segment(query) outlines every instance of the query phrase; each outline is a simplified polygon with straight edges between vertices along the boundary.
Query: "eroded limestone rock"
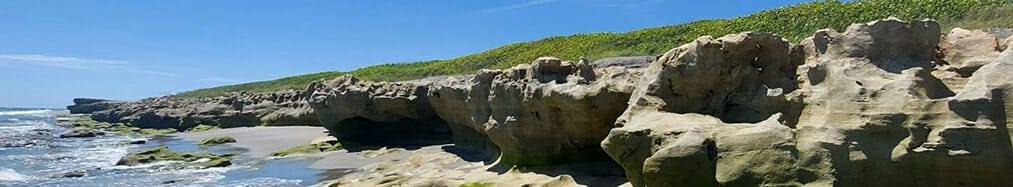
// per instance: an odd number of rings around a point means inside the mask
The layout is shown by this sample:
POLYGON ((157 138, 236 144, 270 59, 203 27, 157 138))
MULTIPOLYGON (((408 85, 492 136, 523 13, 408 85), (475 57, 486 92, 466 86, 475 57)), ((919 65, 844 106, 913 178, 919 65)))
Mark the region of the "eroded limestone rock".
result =
POLYGON ((548 165, 608 160, 598 144, 612 126, 614 120, 625 107, 627 98, 632 90, 632 81, 638 73, 621 67, 595 70, 587 61, 570 62, 551 57, 537 58, 531 65, 524 64, 505 70, 482 70, 468 80, 461 81, 451 80, 435 84, 428 96, 439 115, 450 123, 459 145, 479 151, 498 150, 502 152, 500 159, 504 162, 517 165, 548 165))
POLYGON ((960 28, 955 28, 947 34, 943 35, 939 44, 935 70, 931 73, 940 79, 948 87, 955 92, 960 91, 963 86, 967 84, 968 78, 974 72, 984 65, 992 62, 1005 48, 1002 40, 991 32, 986 32, 978 30, 967 30, 960 28))
MULTIPOLYGON (((933 21, 905 21, 886 19, 863 24, 854 24, 842 33, 824 29, 798 45, 790 46, 774 35, 751 33, 734 34, 716 39, 706 37, 672 50, 650 65, 631 98, 630 105, 602 145, 609 155, 623 166, 633 186, 748 186, 771 185, 862 186, 1009 186, 1013 180, 996 174, 1011 170, 1013 158, 1009 132, 1010 59, 1006 56, 991 59, 975 47, 950 47, 937 55, 936 49, 940 42, 939 25, 933 21), (952 88, 957 81, 944 82, 931 71, 953 65, 976 70, 959 89, 952 88), (944 60, 952 64, 939 63, 933 60, 944 60)), ((950 44, 967 42, 968 38, 950 39, 950 44)), ((953 37, 965 32, 955 29, 953 37)))
POLYGON ((73 98, 74 105, 67 106, 67 109, 73 114, 87 114, 98 111, 106 110, 117 107, 125 102, 120 101, 116 101, 100 99, 84 98, 73 98))
POLYGON ((431 106, 426 95, 429 89, 425 84, 402 82, 389 83, 385 82, 373 82, 361 81, 353 77, 347 76, 312 84, 309 89, 310 95, 309 102, 318 115, 320 121, 346 148, 355 149, 349 142, 354 142, 372 144, 414 144, 421 145, 426 144, 449 143, 451 134, 446 122, 438 117, 431 106))
MULTIPOLYGON (((93 120, 114 123, 126 123, 134 127, 146 128, 186 130, 201 125, 208 125, 225 128, 267 125, 271 126, 286 125, 319 125, 316 115, 306 102, 306 93, 292 90, 262 93, 233 93, 226 96, 197 98, 163 97, 143 99, 139 101, 119 103, 114 107, 103 110, 91 112, 93 120)), ((89 105, 71 105, 67 108, 76 108, 89 105)))
MULTIPOLYGON (((1003 186, 1011 184, 1011 179, 994 176, 989 173, 1008 171, 1012 168, 1013 151, 1009 148, 1007 129, 999 127, 1006 122, 1000 101, 992 99, 991 92, 975 87, 981 80, 969 81, 958 94, 929 72, 933 67, 933 52, 939 40, 939 25, 932 21, 920 21, 904 22, 893 18, 865 24, 854 24, 843 33, 830 32, 831 42, 825 46, 828 50, 817 60, 802 67, 819 74, 803 73, 802 77, 824 79, 820 82, 809 81, 801 87, 800 94, 805 96, 805 107, 799 119, 798 141, 801 175, 813 178, 800 178, 800 182, 846 186, 879 186, 883 185, 904 186, 1003 186), (877 53, 852 53, 855 51, 881 51, 877 53)), ((947 61, 957 62, 963 60, 965 65, 979 63, 966 61, 968 54, 976 54, 977 50, 953 48, 947 61)), ((998 82, 1009 81, 1000 76, 989 77, 998 82)))
POLYGON ((789 174, 793 169, 782 164, 795 162, 793 133, 787 125, 781 123, 779 117, 771 118, 775 113, 780 113, 793 104, 785 94, 795 90, 795 66, 789 58, 789 43, 775 35, 756 33, 741 33, 718 38, 706 36, 668 52, 648 67, 631 98, 630 105, 616 123, 619 128, 613 129, 602 145, 612 158, 623 166, 632 184, 640 186, 710 186, 719 184, 734 185, 751 185, 758 181, 769 183, 791 183, 793 177, 789 174))

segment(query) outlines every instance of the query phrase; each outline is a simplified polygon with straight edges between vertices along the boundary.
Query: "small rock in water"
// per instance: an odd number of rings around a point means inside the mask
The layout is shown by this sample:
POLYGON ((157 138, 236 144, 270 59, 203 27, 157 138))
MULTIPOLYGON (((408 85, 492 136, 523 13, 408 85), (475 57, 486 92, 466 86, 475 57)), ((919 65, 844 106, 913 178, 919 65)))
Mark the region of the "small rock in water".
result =
POLYGON ((67 178, 77 178, 86 176, 88 174, 84 171, 71 171, 73 172, 68 172, 63 174, 62 177, 67 178))
POLYGON ((70 138, 91 137, 95 137, 100 135, 104 135, 104 133, 102 132, 96 131, 89 129, 74 129, 73 131, 65 134, 60 135, 60 138, 70 138))
POLYGON ((131 140, 126 143, 128 144, 132 144, 136 145, 141 144, 145 144, 146 142, 146 140, 131 140))

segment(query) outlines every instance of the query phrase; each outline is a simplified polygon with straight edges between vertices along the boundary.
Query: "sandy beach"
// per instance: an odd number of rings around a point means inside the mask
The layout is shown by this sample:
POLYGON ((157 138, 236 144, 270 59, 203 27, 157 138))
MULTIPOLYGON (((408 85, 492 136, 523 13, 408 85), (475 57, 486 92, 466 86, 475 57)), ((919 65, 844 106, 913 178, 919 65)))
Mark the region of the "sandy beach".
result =
MULTIPOLYGON (((474 159, 480 156, 454 151, 454 144, 442 144, 409 149, 390 147, 383 147, 371 150, 352 152, 342 150, 330 152, 292 155, 288 158, 310 159, 311 163, 307 167, 313 169, 344 171, 334 174, 337 180, 324 182, 320 185, 383 186, 417 185, 435 183, 453 186, 476 181, 493 181, 503 184, 533 184, 567 186, 579 186, 578 183, 597 185, 603 184, 615 186, 626 181, 619 178, 613 177, 570 175, 555 172, 514 170, 509 168, 497 168, 491 160, 474 159)), ((257 158, 267 158, 271 152, 295 146, 305 145, 322 136, 327 136, 323 127, 290 126, 292 127, 256 127, 221 129, 192 133, 179 133, 174 136, 190 141, 196 141, 213 136, 229 136, 235 138, 238 142, 225 145, 250 150, 242 154, 257 158)))
POLYGON ((246 127, 240 128, 218 129, 203 132, 185 133, 178 133, 173 135, 179 138, 190 141, 199 141, 205 138, 215 136, 227 136, 235 138, 238 141, 227 145, 246 149, 250 152, 244 153, 252 157, 263 158, 268 157, 272 152, 283 149, 298 146, 310 144, 313 140, 327 135, 326 130, 322 127, 296 126, 285 126, 281 127, 246 127))

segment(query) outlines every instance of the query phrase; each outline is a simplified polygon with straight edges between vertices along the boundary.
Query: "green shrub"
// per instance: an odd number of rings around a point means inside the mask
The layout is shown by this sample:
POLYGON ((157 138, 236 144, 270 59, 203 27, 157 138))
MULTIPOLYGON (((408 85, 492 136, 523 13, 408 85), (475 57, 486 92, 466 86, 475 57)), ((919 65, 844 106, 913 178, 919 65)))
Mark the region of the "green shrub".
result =
POLYGON ((447 60, 435 60, 411 63, 387 64, 366 67, 350 72, 324 72, 290 77, 274 80, 196 90, 176 95, 184 97, 215 96, 238 91, 261 92, 305 88, 313 81, 351 74, 364 80, 385 81, 407 80, 439 75, 470 74, 482 68, 501 69, 524 63, 529 63, 537 57, 550 56, 571 60, 584 56, 592 60, 609 57, 633 55, 656 55, 705 35, 719 36, 746 31, 752 31, 776 33, 794 42, 810 36, 817 30, 827 28, 842 30, 852 23, 866 22, 893 16, 904 20, 930 18, 940 20, 945 27, 958 26, 976 28, 1013 25, 1008 0, 859 0, 854 2, 826 1, 805 3, 758 12, 751 15, 729 19, 702 20, 683 24, 644 29, 625 33, 593 33, 551 37, 539 40, 512 44, 478 53, 447 60))

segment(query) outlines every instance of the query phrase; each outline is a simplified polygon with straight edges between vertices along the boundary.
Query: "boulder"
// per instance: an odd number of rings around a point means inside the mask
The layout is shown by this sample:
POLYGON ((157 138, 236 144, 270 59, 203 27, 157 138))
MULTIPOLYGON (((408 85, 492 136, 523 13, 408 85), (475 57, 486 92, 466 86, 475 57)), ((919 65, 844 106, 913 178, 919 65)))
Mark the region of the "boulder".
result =
POLYGON ((958 92, 967 84, 968 78, 974 72, 997 57, 1001 51, 1005 48, 1001 38, 992 32, 988 32, 977 30, 967 30, 960 28, 954 28, 947 34, 943 35, 938 46, 938 51, 937 56, 934 62, 936 66, 932 72, 933 76, 938 77, 951 91, 958 92))
POLYGON ((117 165, 135 166, 136 165, 145 164, 162 161, 181 161, 182 163, 172 165, 172 167, 177 168, 196 167, 200 168, 223 167, 231 165, 231 159, 234 155, 229 154, 219 155, 208 153, 182 153, 171 150, 164 146, 161 146, 130 153, 120 159, 116 164, 117 165))
POLYGON ((233 143, 237 142, 235 138, 226 136, 211 136, 213 137, 209 137, 202 139, 199 143, 198 141, 198 145, 206 146, 224 144, 229 143, 233 143))
POLYGON ((960 28, 954 28, 947 34, 943 36, 939 46, 941 51, 942 59, 939 63, 944 66, 944 69, 958 73, 964 77, 967 77, 982 66, 989 63, 999 55, 1000 51, 1000 41, 998 37, 989 32, 978 30, 968 30, 960 28))

